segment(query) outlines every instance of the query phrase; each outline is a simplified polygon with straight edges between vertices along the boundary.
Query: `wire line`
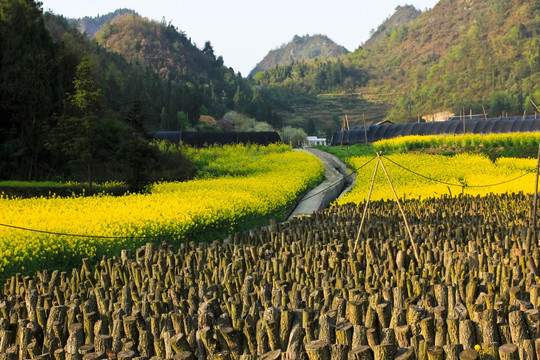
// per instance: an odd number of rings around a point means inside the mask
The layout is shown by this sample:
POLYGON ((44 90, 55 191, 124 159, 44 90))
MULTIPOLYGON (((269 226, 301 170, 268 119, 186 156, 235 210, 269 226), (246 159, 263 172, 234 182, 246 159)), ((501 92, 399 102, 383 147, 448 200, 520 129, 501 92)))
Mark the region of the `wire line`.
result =
POLYGON ((436 182, 450 186, 453 186, 467 188, 477 188, 490 187, 504 184, 512 182, 521 178, 533 172, 526 172, 522 174, 515 178, 501 182, 492 184, 484 185, 475 185, 459 184, 451 183, 435 179, 419 173, 412 170, 398 163, 383 155, 383 158, 400 167, 405 170, 423 178, 436 182))
MULTIPOLYGON (((242 221, 224 226, 197 231, 193 231, 180 234, 167 234, 147 236, 111 236, 95 235, 81 234, 67 233, 43 230, 35 229, 24 227, 1 223, 0 226, 25 231, 34 232, 52 235, 86 238, 116 239, 154 239, 163 237, 178 236, 185 236, 194 235, 218 231, 227 228, 237 226, 265 218, 272 215, 274 213, 271 213, 248 219, 242 221)), ((302 201, 312 198, 324 192, 340 183, 341 180, 307 197, 302 198, 302 201)), ((368 161, 357 169, 359 170, 366 166, 377 157, 374 157, 368 161)), ((354 175, 354 173, 344 176, 347 177, 354 175)))

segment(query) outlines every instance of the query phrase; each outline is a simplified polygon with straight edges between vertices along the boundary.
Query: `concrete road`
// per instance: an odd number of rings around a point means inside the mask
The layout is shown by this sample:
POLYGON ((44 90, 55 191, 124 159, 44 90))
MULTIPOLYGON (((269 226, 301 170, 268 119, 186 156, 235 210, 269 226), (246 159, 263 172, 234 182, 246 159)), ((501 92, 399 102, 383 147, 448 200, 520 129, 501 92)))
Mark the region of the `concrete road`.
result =
POLYGON ((354 183, 354 174, 349 174, 346 165, 336 157, 328 153, 315 149, 308 149, 299 151, 305 151, 317 156, 324 166, 326 179, 304 196, 298 205, 288 218, 290 220, 295 217, 309 215, 316 211, 326 208, 329 204, 338 198, 347 188, 347 192, 354 183))

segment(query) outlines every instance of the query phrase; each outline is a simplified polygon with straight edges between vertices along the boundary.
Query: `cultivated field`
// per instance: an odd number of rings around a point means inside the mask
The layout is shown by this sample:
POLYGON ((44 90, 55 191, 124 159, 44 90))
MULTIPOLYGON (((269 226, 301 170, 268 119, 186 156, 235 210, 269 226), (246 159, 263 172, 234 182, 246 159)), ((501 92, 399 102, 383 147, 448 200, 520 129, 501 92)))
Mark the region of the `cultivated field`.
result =
POLYGON ((499 157, 495 162, 481 154, 460 154, 453 156, 402 153, 381 157, 402 201, 412 240, 395 201, 380 165, 362 233, 359 226, 376 159, 372 156, 352 157, 347 160, 358 169, 355 188, 334 207, 286 223, 234 233, 225 240, 198 242, 185 234, 225 226, 231 230, 237 221, 278 211, 323 175, 320 163, 311 156, 278 147, 232 147, 194 151, 188 155, 199 167, 198 181, 156 185, 152 194, 59 199, 0 200, 2 222, 18 216, 36 227, 54 225, 65 231, 111 234, 152 235, 151 239, 173 241, 172 245, 147 242, 148 238, 81 238, 33 233, 25 239, 20 230, 3 230, 3 257, 14 246, 22 252, 4 267, 5 282, 0 292, 0 359, 234 359, 493 360, 540 360, 540 233, 531 221, 536 160, 499 157), (58 264, 43 260, 48 256, 54 260, 81 261, 73 270, 57 271, 58 264), (36 269, 35 263, 46 269, 31 277, 13 273, 36 269), (31 223, 41 215, 43 221, 31 223))
POLYGON ((135 194, 117 197, 109 196, 16 199, 0 198, 0 223, 54 233, 31 232, 0 225, 0 272, 3 277, 19 272, 28 274, 46 268, 58 268, 67 269, 78 265, 83 257, 98 258, 104 255, 119 254, 121 249, 135 248, 149 241, 160 243, 164 241, 175 244, 184 241, 190 236, 196 239, 202 233, 216 230, 215 236, 233 231, 238 223, 271 216, 278 218, 301 194, 321 180, 323 176, 323 167, 314 156, 300 152, 292 152, 288 146, 277 145, 268 147, 257 147, 233 146, 190 151, 189 157, 199 164, 199 179, 180 183, 166 183, 156 184, 151 194, 135 194), (63 236, 55 233, 82 235, 78 236, 63 236))
MULTIPOLYGON (((530 193, 534 192, 536 159, 498 158, 494 163, 486 156, 479 154, 459 154, 452 156, 404 153, 385 156, 382 159, 399 197, 406 198, 423 198, 462 194, 477 195, 484 195, 492 193, 521 192, 530 193)), ((359 204, 367 199, 376 163, 376 158, 371 156, 351 157, 346 161, 354 170, 373 160, 356 173, 356 183, 352 190, 339 200, 339 204, 345 204, 351 202, 359 204)), ((393 195, 382 168, 379 165, 371 199, 393 199, 393 195)))
POLYGON ((451 198, 407 201, 405 205, 414 238, 414 247, 408 239, 395 202, 379 201, 371 203, 370 217, 356 247, 357 231, 362 209, 353 205, 332 208, 285 224, 234 235, 229 243, 185 243, 174 253, 170 247, 150 244, 133 252, 125 250, 120 257, 106 257, 94 267, 85 261, 70 274, 42 270, 35 278, 14 276, 4 285, 0 310, 0 351, 9 359, 45 358, 68 359, 150 359, 406 359, 536 359, 540 343, 538 234, 530 230, 528 219, 532 197, 522 195, 491 195, 486 197, 463 196, 451 198))

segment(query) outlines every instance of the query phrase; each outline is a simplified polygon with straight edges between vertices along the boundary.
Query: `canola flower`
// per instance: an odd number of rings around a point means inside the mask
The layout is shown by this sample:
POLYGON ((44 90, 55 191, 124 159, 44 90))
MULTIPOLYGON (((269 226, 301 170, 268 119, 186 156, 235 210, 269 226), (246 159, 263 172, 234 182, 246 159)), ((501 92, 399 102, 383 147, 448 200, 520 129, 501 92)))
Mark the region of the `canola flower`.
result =
POLYGON ((396 153, 429 148, 441 148, 445 149, 456 148, 463 148, 463 149, 480 147, 487 148, 505 147, 525 149, 538 149, 538 143, 540 143, 540 133, 504 133, 500 134, 473 134, 451 135, 412 135, 399 137, 377 141, 373 145, 375 151, 386 153, 396 153))
POLYGON ((190 149, 188 157, 198 158, 203 168, 200 177, 192 181, 155 184, 152 194, 133 194, 117 197, 109 196, 15 199, 0 198, 0 223, 48 231, 63 233, 102 236, 98 237, 78 237, 54 235, 23 231, 0 226, 0 274, 4 277, 18 272, 27 273, 45 268, 69 267, 84 257, 93 258, 108 255, 118 254, 121 249, 135 248, 147 242, 183 242, 189 233, 233 226, 238 223, 252 218, 282 211, 294 201, 298 196, 324 178, 324 168, 317 158, 307 153, 291 151, 289 147, 282 145, 273 145, 268 147, 235 145, 200 150, 190 149), (212 169, 204 169, 205 162, 212 169), (156 237, 149 240, 143 237, 156 237))
MULTIPOLYGON (((493 162, 487 157, 479 154, 459 154, 452 156, 421 154, 395 154, 387 156, 392 161, 427 177, 460 186, 451 186, 421 177, 402 168, 383 158, 383 161, 399 197, 408 199, 415 198, 425 198, 463 194, 476 195, 486 195, 490 193, 522 192, 529 193, 534 192, 536 159, 526 159, 500 158, 493 162), (476 187, 474 186, 500 184, 488 187, 476 187), (522 174, 526 174, 518 179, 514 180, 522 174)), ((357 172, 355 185, 352 190, 339 200, 337 204, 354 203, 362 203, 367 199, 375 166, 374 162, 357 172)), ((375 181, 371 200, 394 199, 390 186, 380 166, 375 181)), ((367 156, 348 158, 349 167, 357 169, 372 157, 367 156)))

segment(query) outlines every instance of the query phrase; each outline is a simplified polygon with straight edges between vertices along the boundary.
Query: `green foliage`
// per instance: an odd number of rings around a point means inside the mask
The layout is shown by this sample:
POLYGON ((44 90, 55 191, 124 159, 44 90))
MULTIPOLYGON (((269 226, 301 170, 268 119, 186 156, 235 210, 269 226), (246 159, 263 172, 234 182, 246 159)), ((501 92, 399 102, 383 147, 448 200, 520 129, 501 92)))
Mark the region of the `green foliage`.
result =
POLYGON ((260 122, 255 119, 239 113, 235 111, 229 111, 224 115, 222 124, 226 125, 225 126, 224 130, 230 130, 242 132, 256 131, 274 131, 273 127, 269 124, 265 122, 260 122), (230 128, 226 124, 230 124, 230 128))
POLYGON ((94 195, 107 195, 120 196, 128 193, 128 187, 125 183, 117 182, 96 183, 90 188, 84 183, 71 182, 35 181, 0 181, 0 195, 11 198, 53 197, 93 196, 94 195))
POLYGON ((254 81, 261 86, 283 88, 295 91, 303 91, 316 94, 323 92, 329 92, 340 89, 351 90, 366 84, 368 79, 367 74, 360 69, 350 66, 345 66, 342 61, 324 60, 315 59, 311 62, 294 62, 288 65, 279 65, 274 68, 267 71, 257 73, 254 78, 254 81))
POLYGON ((285 144, 289 144, 293 147, 302 147, 307 140, 307 135, 303 129, 296 128, 289 126, 285 126, 279 133, 282 140, 285 144))
POLYGON ((301 36, 295 35, 291 42, 283 45, 279 48, 271 51, 266 55, 264 59, 260 61, 250 73, 250 77, 255 77, 258 72, 271 70, 279 65, 287 65, 295 62, 312 59, 318 57, 320 60, 338 57, 348 53, 347 49, 337 44, 327 37, 323 35, 307 35, 301 36))
MULTIPOLYGON (((494 1, 480 0, 467 2, 459 1, 441 1, 431 10, 411 21, 399 22, 399 13, 386 20, 372 39, 354 52, 333 61, 344 66, 334 78, 340 81, 329 81, 328 70, 334 68, 323 61, 302 62, 285 66, 281 66, 256 75, 254 79, 257 83, 276 92, 281 92, 290 96, 291 92, 317 94, 328 92, 369 95, 388 106, 380 109, 380 116, 396 122, 416 121, 417 117, 442 111, 452 111, 458 114, 463 108, 475 110, 475 114, 482 114, 482 104, 490 114, 499 116, 502 112, 512 115, 522 115, 524 111, 531 112, 535 110, 529 100, 540 88, 540 9, 536 1, 500 0, 494 1)), ((276 102, 272 104, 289 118, 301 115, 307 118, 313 117, 306 108, 318 109, 326 105, 318 98, 315 104, 299 98, 289 101, 289 107, 276 102)), ((271 99, 287 99, 286 95, 276 96, 271 99)), ((357 119, 355 125, 362 124, 357 119)))
POLYGON ((60 73, 55 65, 55 49, 51 38, 44 25, 40 5, 31 0, 1 0, 0 5, 0 178, 32 179, 50 170, 44 164, 48 156, 43 150, 47 127, 51 127, 51 114, 59 109, 61 102, 61 94, 58 88, 60 73))
POLYGON ((160 124, 151 124, 153 128, 160 128, 170 130, 179 130, 176 114, 179 110, 186 114, 192 127, 197 127, 199 115, 209 115, 219 118, 229 110, 234 110, 254 116, 260 121, 268 121, 267 114, 268 102, 263 98, 257 92, 239 73, 235 74, 232 68, 223 67, 223 59, 215 56, 211 43, 207 41, 202 50, 198 49, 185 34, 177 30, 173 25, 150 20, 134 14, 128 14, 116 18, 104 26, 96 36, 98 43, 111 51, 117 52, 129 59, 136 59, 160 77, 164 83, 155 85, 159 94, 152 92, 136 96, 146 103, 152 102, 159 104, 150 118, 160 119, 160 124))
MULTIPOLYGON (((164 172, 155 168, 156 156, 142 139, 132 137, 133 133, 143 133, 147 130, 182 130, 199 127, 199 114, 208 114, 219 118, 229 110, 235 109, 261 121, 279 124, 279 119, 263 95, 232 69, 224 67, 222 57, 215 58, 210 42, 200 51, 185 35, 169 24, 154 22, 127 11, 120 11, 94 20, 87 18, 77 25, 93 23, 94 30, 109 20, 97 37, 98 41, 90 40, 61 16, 42 14, 40 4, 30 0, 1 1, 0 6, 0 179, 44 179, 52 177, 64 180, 102 181, 116 179, 128 182, 131 190, 141 190, 149 180, 164 172)), ((169 176, 184 178, 183 171, 179 170, 169 176)))
POLYGON ((506 92, 495 92, 490 95, 489 110, 489 116, 502 116, 505 112, 515 113, 521 111, 521 105, 518 101, 516 97, 506 92))
POLYGON ((356 144, 349 146, 316 146, 315 148, 319 149, 326 152, 330 153, 337 157, 344 162, 348 164, 348 159, 352 157, 367 156, 375 156, 376 152, 371 144, 356 144))

